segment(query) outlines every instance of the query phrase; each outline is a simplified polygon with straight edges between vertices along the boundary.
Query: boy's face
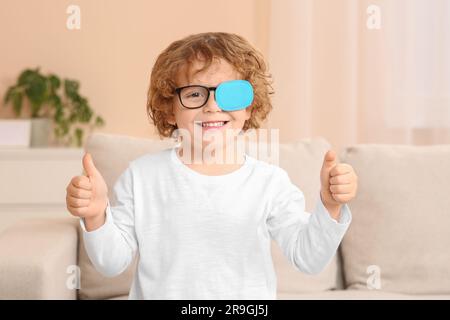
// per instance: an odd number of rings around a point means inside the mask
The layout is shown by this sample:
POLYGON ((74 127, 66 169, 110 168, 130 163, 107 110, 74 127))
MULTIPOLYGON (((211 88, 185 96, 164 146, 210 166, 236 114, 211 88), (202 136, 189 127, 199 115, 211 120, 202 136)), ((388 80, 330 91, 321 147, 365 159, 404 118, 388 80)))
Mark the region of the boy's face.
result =
MULTIPOLYGON (((203 139, 207 131, 210 134, 222 134, 225 139, 225 132, 229 133, 234 132, 233 137, 243 128, 245 121, 249 119, 251 114, 251 106, 241 110, 233 111, 224 111, 220 109, 215 100, 215 92, 211 90, 209 98, 207 102, 203 107, 196 109, 190 109, 186 108, 181 104, 176 94, 173 100, 173 115, 168 120, 170 124, 175 124, 181 129, 187 130, 191 135, 191 141, 194 141, 194 131, 202 133, 202 146, 208 145, 208 140, 203 139), (221 126, 211 126, 212 122, 226 122, 221 126), (210 121, 210 125, 205 124, 210 121)), ((241 75, 226 61, 222 59, 215 59, 209 68, 201 72, 195 73, 204 66, 202 61, 196 60, 191 64, 189 70, 186 70, 187 66, 180 70, 176 82, 177 86, 181 87, 189 85, 201 85, 209 87, 216 87, 221 83, 225 81, 241 79, 241 75)))

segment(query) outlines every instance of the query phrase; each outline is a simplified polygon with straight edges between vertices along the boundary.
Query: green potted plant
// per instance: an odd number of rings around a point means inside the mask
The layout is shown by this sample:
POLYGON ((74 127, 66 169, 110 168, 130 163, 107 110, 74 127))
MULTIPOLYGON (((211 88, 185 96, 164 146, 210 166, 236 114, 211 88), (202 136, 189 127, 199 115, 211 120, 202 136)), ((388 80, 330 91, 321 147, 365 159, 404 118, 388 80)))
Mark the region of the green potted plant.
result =
POLYGON ((90 106, 88 100, 79 93, 79 81, 67 79, 62 80, 57 75, 53 74, 43 75, 38 68, 34 69, 26 69, 20 74, 15 85, 10 86, 7 90, 4 97, 4 106, 11 104, 17 118, 21 115, 24 103, 27 102, 30 108, 32 125, 31 128, 31 147, 47 145, 49 140, 50 126, 52 119, 55 125, 53 131, 56 145, 69 147, 73 146, 80 147, 83 145, 84 130, 87 126, 90 130, 104 125, 104 120, 99 116, 95 116, 93 111, 90 106))

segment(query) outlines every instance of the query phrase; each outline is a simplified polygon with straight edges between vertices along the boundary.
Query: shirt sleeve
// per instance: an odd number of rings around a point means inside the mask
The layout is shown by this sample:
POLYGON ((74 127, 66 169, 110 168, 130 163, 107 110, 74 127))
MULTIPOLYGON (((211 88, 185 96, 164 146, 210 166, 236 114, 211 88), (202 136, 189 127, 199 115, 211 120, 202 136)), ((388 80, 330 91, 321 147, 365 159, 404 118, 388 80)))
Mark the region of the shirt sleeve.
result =
POLYGON ((334 220, 329 213, 322 202, 320 197, 320 193, 314 210, 312 214, 305 211, 305 198, 303 192, 290 181, 287 173, 280 167, 274 181, 273 202, 268 215, 267 222, 270 235, 277 242, 284 254, 295 268, 300 271, 309 274, 318 274, 325 268, 334 256, 341 241, 351 221, 351 213, 347 203, 341 207, 341 212, 339 221, 334 220))
POLYGON ((83 219, 80 219, 80 223, 83 234, 84 244, 87 253, 96 270, 105 276, 110 277, 116 276, 125 271, 132 261, 137 248, 137 243, 134 226, 134 207, 133 176, 132 171, 129 166, 120 176, 114 186, 112 201, 108 199, 108 203, 106 209, 106 219, 104 224, 97 229, 89 232, 86 229, 83 219))

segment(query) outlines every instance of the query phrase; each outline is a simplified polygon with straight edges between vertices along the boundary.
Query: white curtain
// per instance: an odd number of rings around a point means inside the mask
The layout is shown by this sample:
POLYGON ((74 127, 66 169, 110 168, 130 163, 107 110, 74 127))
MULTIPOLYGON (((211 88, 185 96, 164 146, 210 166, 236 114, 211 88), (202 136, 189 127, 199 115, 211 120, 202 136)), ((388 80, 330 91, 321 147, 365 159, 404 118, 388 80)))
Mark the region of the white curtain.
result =
POLYGON ((269 124, 273 127, 280 127, 280 140, 291 140, 320 135, 328 139, 334 146, 341 147, 355 143, 433 144, 450 143, 450 0, 286 0, 282 1, 272 0, 269 42, 269 62, 274 75, 276 92, 274 116, 269 124), (372 5, 378 6, 381 14, 380 29, 369 29, 366 23, 369 16, 366 9, 372 5))
POLYGON ((399 126, 410 129, 443 128, 450 127, 450 0, 434 0, 430 1, 418 0, 397 0, 386 2, 386 24, 387 32, 386 47, 388 59, 387 71, 386 75, 390 84, 385 107, 386 122, 393 127, 399 126))

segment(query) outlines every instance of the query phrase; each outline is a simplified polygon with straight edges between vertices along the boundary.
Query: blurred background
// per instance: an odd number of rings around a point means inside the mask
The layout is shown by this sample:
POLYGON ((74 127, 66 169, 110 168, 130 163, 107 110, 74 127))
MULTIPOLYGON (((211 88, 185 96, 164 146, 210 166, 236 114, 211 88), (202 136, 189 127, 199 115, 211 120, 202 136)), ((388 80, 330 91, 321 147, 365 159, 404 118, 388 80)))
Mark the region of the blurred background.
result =
MULTIPOLYGON (((82 174, 82 158, 85 148, 93 154, 94 161, 107 180, 110 192, 117 176, 138 152, 162 148, 165 141, 144 141, 140 138, 159 138, 146 113, 146 102, 151 70, 158 54, 174 41, 194 33, 216 31, 236 33, 245 37, 266 57, 274 82, 273 110, 263 128, 279 129, 280 142, 286 144, 310 138, 322 137, 350 163, 360 177, 358 195, 351 204, 353 225, 340 250, 344 264, 334 263, 313 285, 293 271, 279 278, 279 290, 325 290, 358 285, 365 290, 368 271, 382 269, 383 290, 408 294, 450 294, 449 216, 450 146, 450 0, 92 0, 0 0, 0 271, 0 298, 78 298, 73 291, 66 288, 67 266, 79 264, 83 270, 81 298, 108 298, 127 294, 132 273, 105 285, 94 272, 82 248, 78 221, 70 221, 65 201, 66 188, 73 176, 82 174), (90 144, 86 138, 93 133, 100 133, 90 144), (100 291, 112 294, 92 294, 100 291)), ((313 207, 319 186, 318 174, 327 145, 321 139, 288 145, 284 165, 295 183, 305 191, 308 211, 313 207)))
MULTIPOLYGON (((356 143, 440 144, 450 142, 450 2, 445 0, 386 0, 382 1, 350 0, 221 0, 161 1, 79 0, 75 1, 45 0, 36 1, 16 0, 2 0, 0 14, 0 36, 2 43, 0 66, 0 95, 4 96, 24 69, 40 67, 42 74, 52 74, 79 81, 79 93, 88 100, 93 112, 104 120, 104 125, 94 128, 99 132, 115 133, 141 137, 156 137, 156 131, 147 119, 145 106, 151 68, 158 54, 173 41, 190 34, 208 31, 223 31, 241 34, 257 47, 265 56, 274 79, 274 109, 265 127, 280 128, 280 141, 285 142, 313 136, 325 136, 336 149, 356 143), (67 27, 74 12, 69 9, 72 4, 79 8, 79 29, 67 27)), ((10 103, 0 109, 0 119, 17 118, 10 103)), ((25 103, 20 118, 30 117, 25 103)))
POLYGON ((279 138, 282 143, 294 142, 305 138, 324 137, 337 152, 356 144, 382 144, 433 145, 450 143, 450 1, 444 0, 219 0, 164 1, 82 0, 73 1, 53 0, 2 0, 0 4, 0 37, 2 44, 0 55, 0 175, 0 212, 3 218, 0 230, 22 217, 45 215, 60 216, 65 207, 65 187, 72 177, 81 173, 81 160, 88 135, 93 132, 158 139, 158 134, 146 115, 146 100, 151 70, 158 54, 172 42, 193 33, 216 31, 237 33, 245 37, 266 57, 274 82, 273 110, 263 127, 279 129, 279 138))

